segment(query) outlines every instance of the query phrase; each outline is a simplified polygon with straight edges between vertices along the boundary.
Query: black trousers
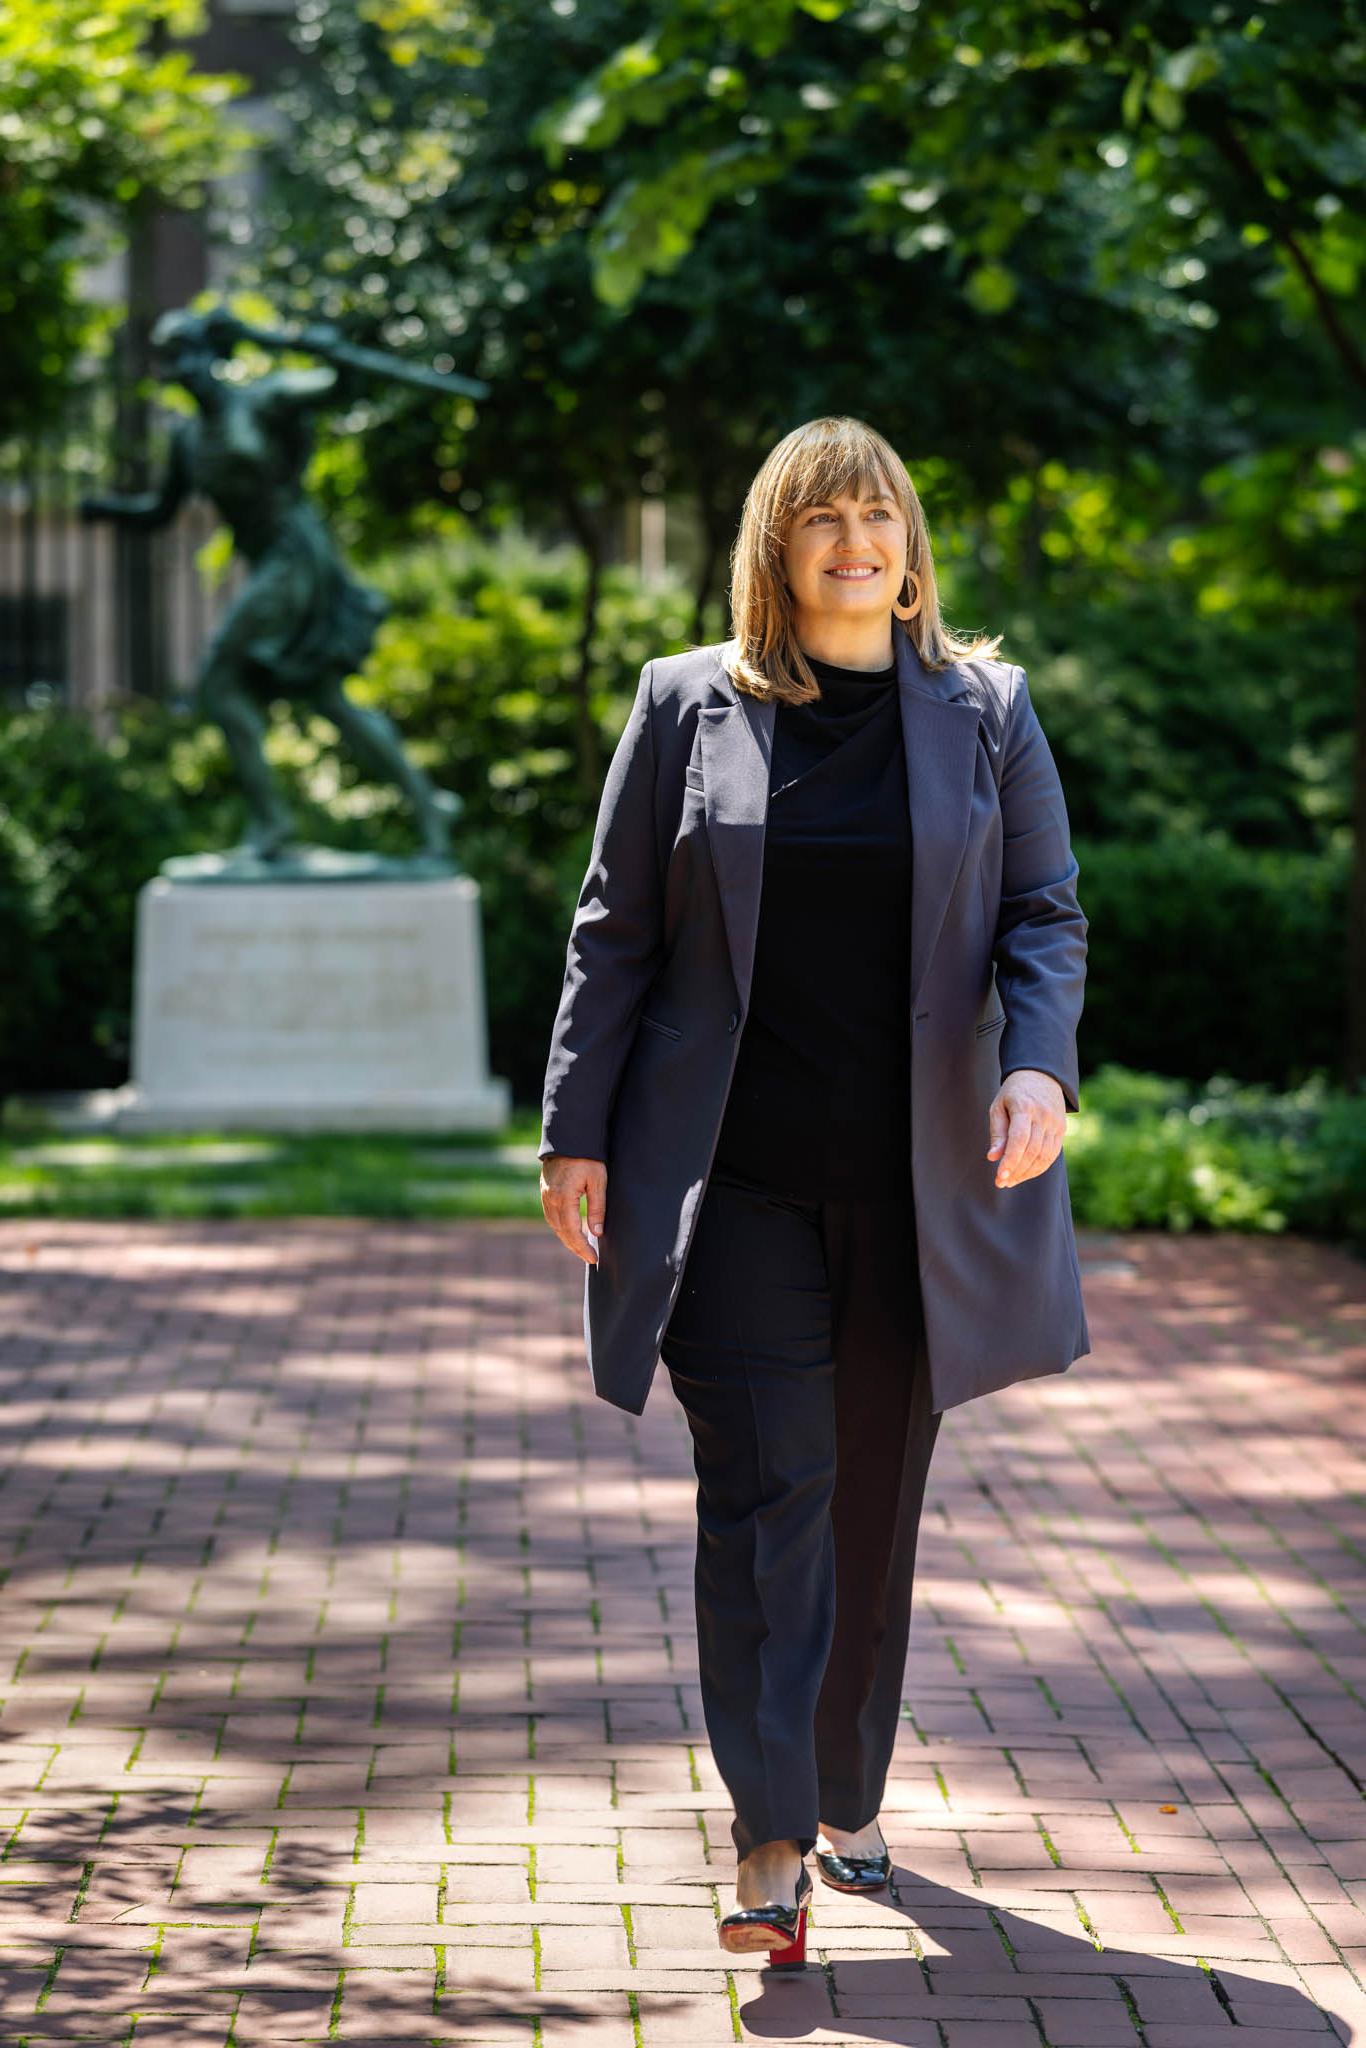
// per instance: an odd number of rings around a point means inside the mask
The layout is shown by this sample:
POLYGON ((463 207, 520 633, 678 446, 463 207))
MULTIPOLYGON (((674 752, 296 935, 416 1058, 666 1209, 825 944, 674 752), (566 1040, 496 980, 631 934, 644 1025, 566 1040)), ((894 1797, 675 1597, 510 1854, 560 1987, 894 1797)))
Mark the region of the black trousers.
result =
POLYGON ((855 1831, 879 1812, 899 1719, 918 1529, 927 1475, 941 1416, 931 1411, 911 1199, 806 1202, 782 1198, 734 1175, 715 1172, 704 1192, 684 1275, 660 1352, 690 1427, 698 1485, 695 1584, 702 1702, 712 1753, 735 1808, 732 1836, 741 1857, 765 1841, 794 1837, 806 1855, 821 1823, 855 1831))

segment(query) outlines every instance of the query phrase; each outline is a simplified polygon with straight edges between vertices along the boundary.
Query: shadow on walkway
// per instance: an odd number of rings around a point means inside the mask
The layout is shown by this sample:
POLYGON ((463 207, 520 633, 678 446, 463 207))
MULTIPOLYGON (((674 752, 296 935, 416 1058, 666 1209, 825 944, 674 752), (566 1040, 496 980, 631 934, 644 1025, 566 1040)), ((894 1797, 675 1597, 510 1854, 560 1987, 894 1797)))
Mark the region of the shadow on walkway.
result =
POLYGON ((639 1422, 593 1398, 581 1355, 581 1271, 540 1227, 325 1221, 278 1224, 0 1222, 0 1932, 4 2042, 504 2041, 710 2048, 739 2038, 933 2043, 935 2048, 1205 2048, 1236 2026, 1245 2048, 1323 2037, 1366 2043, 1366 1656, 1366 1268, 1306 1240, 1118 1238, 1082 1244, 1094 1353, 1068 1372, 950 1412, 931 1472, 900 1741, 885 1816, 899 1867, 893 1896, 851 1901, 817 1886, 808 1972, 789 1980, 722 1956, 714 1932, 733 1869, 728 1808, 702 1733, 692 1616, 693 1485, 686 1429, 662 1374, 639 1422))

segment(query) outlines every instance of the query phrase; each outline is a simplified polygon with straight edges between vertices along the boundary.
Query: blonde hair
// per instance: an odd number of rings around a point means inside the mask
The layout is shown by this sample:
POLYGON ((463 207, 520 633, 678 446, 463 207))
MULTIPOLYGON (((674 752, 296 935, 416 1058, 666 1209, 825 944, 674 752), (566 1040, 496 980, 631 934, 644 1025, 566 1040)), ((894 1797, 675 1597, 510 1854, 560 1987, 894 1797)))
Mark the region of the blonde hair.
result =
POLYGON ((863 498, 889 488, 908 529, 908 567, 918 577, 922 603, 916 616, 903 624, 926 668, 939 669, 962 657, 995 654, 1003 635, 964 638, 947 627, 942 618, 927 526, 919 497, 903 462, 885 439, 866 423, 850 416, 822 416, 791 430, 768 454, 750 485, 731 557, 731 640, 726 644, 722 662, 737 687, 757 697, 798 703, 820 698, 820 689, 795 634, 793 599, 784 579, 783 550, 792 519, 807 505, 829 503, 844 493, 863 498))

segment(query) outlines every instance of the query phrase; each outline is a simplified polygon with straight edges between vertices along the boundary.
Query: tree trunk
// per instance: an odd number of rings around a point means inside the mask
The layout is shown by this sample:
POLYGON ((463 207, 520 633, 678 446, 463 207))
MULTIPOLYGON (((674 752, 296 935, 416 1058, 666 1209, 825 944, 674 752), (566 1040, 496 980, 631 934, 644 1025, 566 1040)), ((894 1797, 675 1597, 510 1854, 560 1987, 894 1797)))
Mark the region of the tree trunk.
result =
POLYGON ((566 519, 586 560, 586 581, 581 624, 571 685, 575 701, 575 743, 579 781, 586 800, 595 802, 600 791, 604 768, 600 738, 591 703, 592 648, 601 596, 603 563, 601 538, 590 512, 574 495, 568 493, 563 501, 566 519))
POLYGON ((705 643, 707 636, 707 608, 710 603, 723 544, 720 522, 715 508, 707 499, 700 500, 700 519, 703 535, 702 556, 694 587, 694 606, 691 637, 696 644, 705 643))
POLYGON ((1349 1090, 1366 1093, 1366 579, 1362 583, 1353 606, 1355 658, 1355 734, 1352 801, 1353 855, 1349 881, 1346 954, 1347 992, 1344 1079, 1349 1090))
MULTIPOLYGON (((114 488, 143 493, 152 485, 152 405, 147 388, 155 372, 149 336, 158 310, 156 284, 156 211, 144 194, 127 208, 128 298, 126 318, 119 339, 114 488)), ((161 700, 166 688, 163 636, 165 602, 155 576, 155 542, 151 534, 120 524, 112 535, 117 582, 120 688, 130 694, 161 700)))

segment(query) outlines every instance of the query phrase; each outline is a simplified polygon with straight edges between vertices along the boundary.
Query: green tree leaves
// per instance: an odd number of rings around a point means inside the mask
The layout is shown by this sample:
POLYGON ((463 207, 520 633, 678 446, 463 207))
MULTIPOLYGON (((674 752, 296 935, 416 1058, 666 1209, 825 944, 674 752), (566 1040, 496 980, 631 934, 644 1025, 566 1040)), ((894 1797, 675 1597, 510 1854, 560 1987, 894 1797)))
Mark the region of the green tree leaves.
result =
POLYGON ((186 51, 169 48, 167 38, 196 33, 206 22, 197 0, 10 0, 0 11, 0 309, 7 372, 0 390, 0 436, 57 414, 74 360, 98 325, 98 317, 76 297, 76 264, 103 254, 117 237, 128 209, 154 202, 193 207, 203 199, 205 180, 229 167, 247 134, 227 117, 228 104, 245 82, 233 76, 199 73, 186 51))

